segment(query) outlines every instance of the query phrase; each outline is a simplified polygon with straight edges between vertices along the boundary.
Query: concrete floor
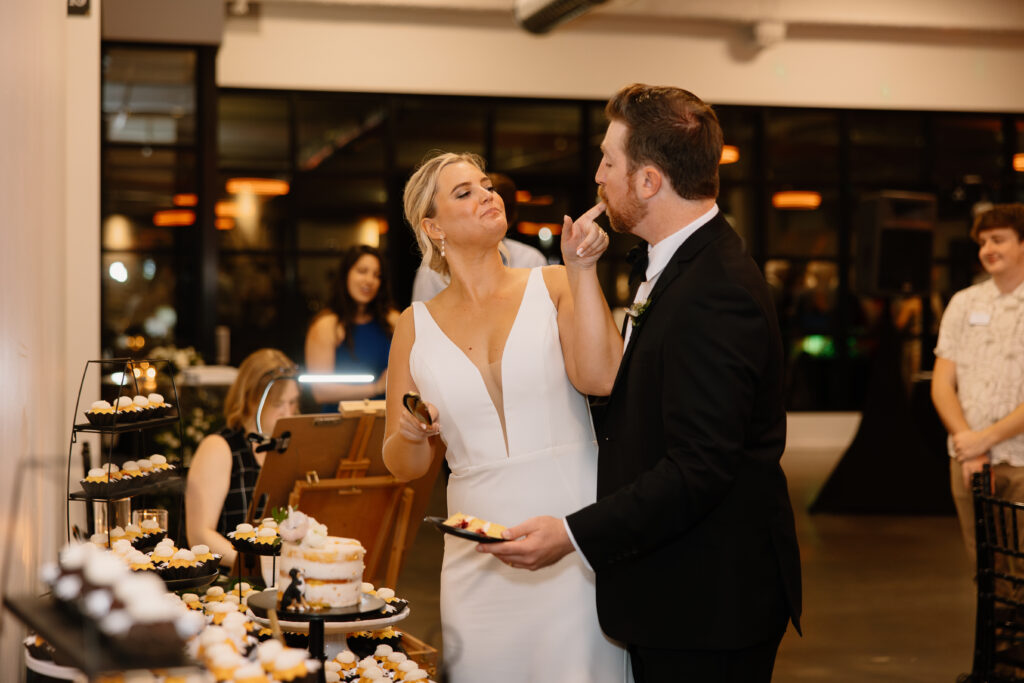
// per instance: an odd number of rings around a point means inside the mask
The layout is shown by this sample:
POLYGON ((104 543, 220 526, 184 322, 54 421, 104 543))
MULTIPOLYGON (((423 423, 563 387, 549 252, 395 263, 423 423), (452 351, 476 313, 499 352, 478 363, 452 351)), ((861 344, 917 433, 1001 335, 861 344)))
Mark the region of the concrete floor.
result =
MULTIPOLYGON (((803 638, 790 629, 780 648, 773 680, 777 683, 801 683, 809 681, 844 683, 880 682, 921 683, 953 682, 960 673, 969 671, 973 646, 974 588, 955 517, 899 517, 808 515, 807 510, 841 453, 821 450, 790 450, 782 459, 790 484, 802 556, 804 597, 803 638)), ((400 627, 440 649, 438 590, 442 549, 441 534, 422 525, 399 580, 399 594, 409 599, 413 613, 400 627)), ((445 515, 443 482, 438 482, 427 514, 445 515)))

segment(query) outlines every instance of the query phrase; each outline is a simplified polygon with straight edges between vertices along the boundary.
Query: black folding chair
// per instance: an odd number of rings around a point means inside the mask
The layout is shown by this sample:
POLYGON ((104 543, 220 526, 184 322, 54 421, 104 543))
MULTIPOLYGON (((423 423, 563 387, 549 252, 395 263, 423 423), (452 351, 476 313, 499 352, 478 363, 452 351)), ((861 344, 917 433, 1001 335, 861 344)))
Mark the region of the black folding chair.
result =
POLYGON ((977 564, 977 609, 974 660, 971 676, 964 679, 974 683, 1007 683, 1024 682, 1024 621, 1024 544, 1020 541, 1024 528, 1024 504, 1000 499, 992 495, 990 468, 986 465, 984 470, 972 477, 972 489, 975 512, 975 525, 977 564))

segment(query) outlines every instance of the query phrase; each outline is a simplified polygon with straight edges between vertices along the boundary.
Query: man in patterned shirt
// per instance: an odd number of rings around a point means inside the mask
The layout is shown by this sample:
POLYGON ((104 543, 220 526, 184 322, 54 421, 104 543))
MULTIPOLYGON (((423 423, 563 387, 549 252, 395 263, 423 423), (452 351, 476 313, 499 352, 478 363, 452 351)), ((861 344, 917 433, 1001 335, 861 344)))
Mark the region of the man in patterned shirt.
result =
POLYGON ((973 563, 975 556, 974 516, 969 478, 990 462, 996 496, 1024 503, 1024 204, 995 205, 976 219, 971 235, 980 245, 979 258, 990 279, 954 294, 941 320, 931 391, 933 402, 949 434, 948 448, 951 459, 951 486, 965 543, 973 563))

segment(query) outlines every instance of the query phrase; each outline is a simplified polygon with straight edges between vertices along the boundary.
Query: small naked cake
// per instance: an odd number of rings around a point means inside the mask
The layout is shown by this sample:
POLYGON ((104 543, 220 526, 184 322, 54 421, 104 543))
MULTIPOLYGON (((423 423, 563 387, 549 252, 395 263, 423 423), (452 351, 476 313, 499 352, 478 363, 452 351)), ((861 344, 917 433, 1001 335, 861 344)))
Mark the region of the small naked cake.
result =
POLYGON ((328 536, 326 526, 298 511, 290 510, 289 515, 280 525, 279 530, 282 541, 280 561, 278 565, 278 603, 285 609, 327 609, 357 605, 360 600, 365 550, 357 539, 328 536))
POLYGON ((458 512, 447 519, 444 523, 448 526, 466 530, 484 536, 500 539, 502 538, 502 533, 507 527, 491 522, 489 522, 458 512))

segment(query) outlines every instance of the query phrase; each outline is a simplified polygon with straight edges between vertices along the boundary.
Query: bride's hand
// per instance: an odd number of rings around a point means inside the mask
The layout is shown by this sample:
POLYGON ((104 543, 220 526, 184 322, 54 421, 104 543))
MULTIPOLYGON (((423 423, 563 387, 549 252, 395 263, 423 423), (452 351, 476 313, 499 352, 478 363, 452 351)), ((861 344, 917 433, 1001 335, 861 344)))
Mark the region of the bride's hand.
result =
POLYGON ((586 269, 593 267, 610 244, 610 239, 606 232, 596 223, 596 219, 604 212, 605 206, 604 202, 600 202, 573 222, 568 216, 564 216, 561 240, 561 249, 564 263, 568 267, 574 267, 586 269))
POLYGON ((407 410, 402 410, 400 416, 399 432, 406 440, 414 442, 421 442, 425 441, 430 437, 440 434, 440 425, 438 421, 439 413, 436 407, 432 404, 424 402, 423 404, 427 409, 430 415, 432 424, 429 426, 423 424, 417 419, 407 410))

